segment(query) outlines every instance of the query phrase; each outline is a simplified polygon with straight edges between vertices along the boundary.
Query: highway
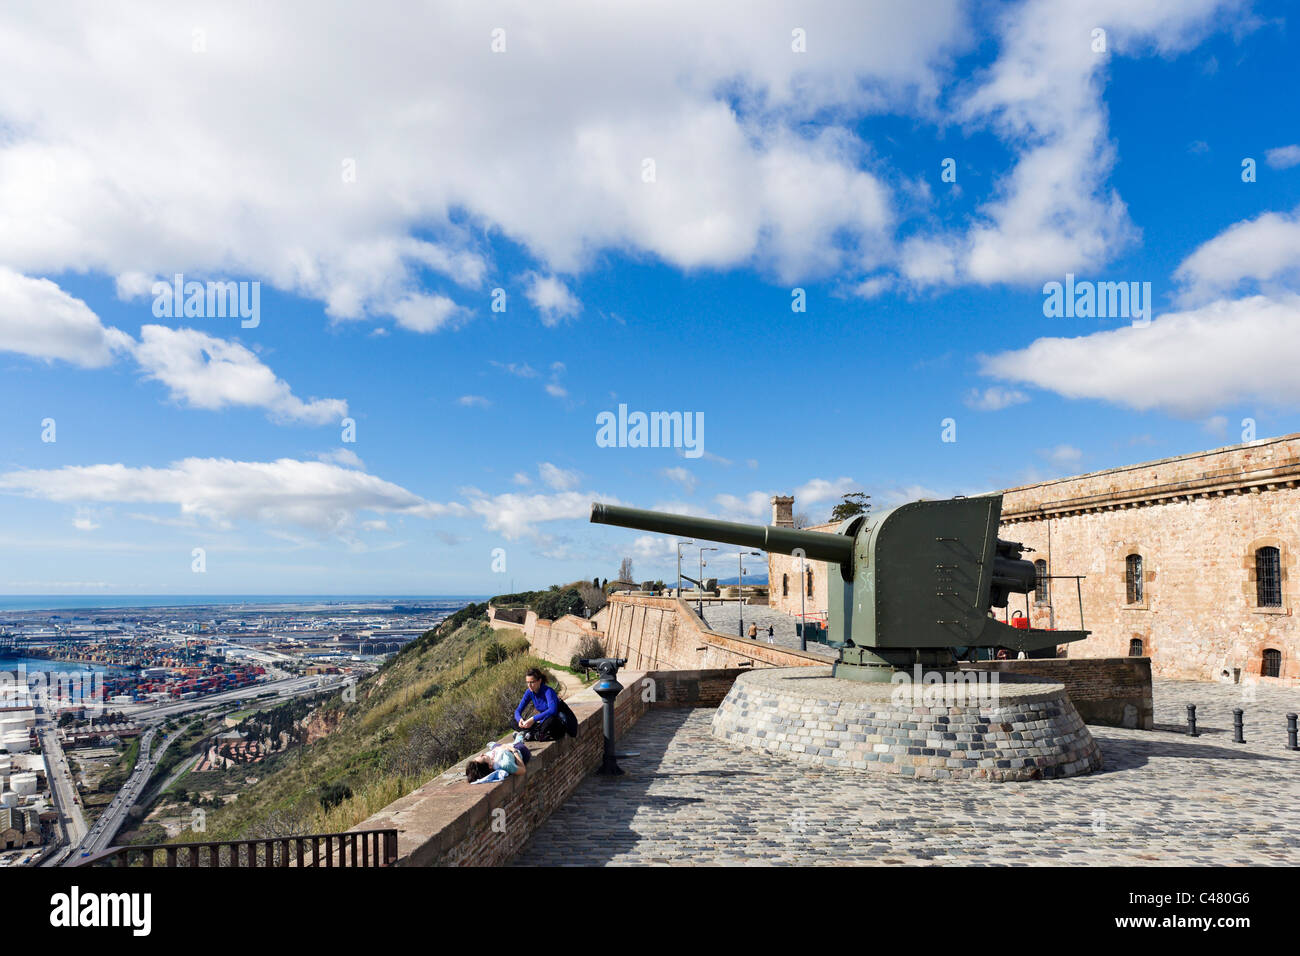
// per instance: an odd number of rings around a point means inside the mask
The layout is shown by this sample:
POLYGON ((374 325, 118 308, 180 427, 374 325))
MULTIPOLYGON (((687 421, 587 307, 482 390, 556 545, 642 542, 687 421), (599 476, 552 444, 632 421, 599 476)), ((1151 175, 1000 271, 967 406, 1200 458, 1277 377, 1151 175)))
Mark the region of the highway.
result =
MULTIPOLYGON (((153 745, 163 721, 169 718, 215 708, 236 700, 250 700, 252 694, 275 690, 274 696, 257 699, 258 706, 270 706, 293 697, 335 689, 349 678, 342 675, 325 675, 290 679, 235 689, 201 698, 146 709, 133 715, 136 720, 152 724, 141 734, 139 754, 135 768, 111 802, 87 830, 83 818, 80 824, 81 837, 60 853, 52 855, 43 866, 76 865, 84 859, 109 847, 132 807, 144 796, 146 784, 168 746, 185 731, 179 727, 155 749, 153 745)), ((69 805, 80 810, 69 797, 69 805)))

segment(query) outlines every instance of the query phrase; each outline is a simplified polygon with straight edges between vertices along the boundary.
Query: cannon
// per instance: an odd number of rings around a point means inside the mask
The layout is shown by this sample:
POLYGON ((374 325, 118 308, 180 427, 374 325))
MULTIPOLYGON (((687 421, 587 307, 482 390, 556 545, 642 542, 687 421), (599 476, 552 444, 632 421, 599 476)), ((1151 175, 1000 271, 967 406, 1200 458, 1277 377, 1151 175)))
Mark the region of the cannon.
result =
POLYGON ((1028 593, 1037 585, 1034 563, 1023 559, 1024 545, 998 538, 1001 494, 911 502, 882 512, 856 515, 842 522, 834 533, 751 525, 593 503, 591 522, 725 543, 826 562, 831 568, 828 574, 829 631, 826 643, 838 651, 833 672, 837 677, 870 682, 890 682, 897 671, 915 668, 946 670, 957 666, 956 652, 999 647, 1029 652, 1087 638, 1089 631, 1015 628, 991 616, 994 608, 1006 608, 1010 593, 1028 593))

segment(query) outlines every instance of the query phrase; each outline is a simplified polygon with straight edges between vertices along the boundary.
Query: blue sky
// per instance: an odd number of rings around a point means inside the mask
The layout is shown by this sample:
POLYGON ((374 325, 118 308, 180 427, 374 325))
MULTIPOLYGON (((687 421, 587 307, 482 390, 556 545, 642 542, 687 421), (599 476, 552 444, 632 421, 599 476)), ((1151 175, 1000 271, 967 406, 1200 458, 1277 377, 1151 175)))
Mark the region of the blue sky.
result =
POLYGON ((820 521, 843 491, 866 490, 881 507, 922 496, 977 492, 1239 442, 1248 418, 1261 438, 1300 430, 1300 143, 1294 14, 1282 3, 940 4, 919 24, 898 4, 625 5, 597 14, 579 4, 432 7, 364 14, 312 4, 309 13, 137 8, 126 21, 65 23, 40 7, 4 12, 0 54, 0 593, 489 593, 614 572, 626 553, 644 578, 671 572, 672 541, 586 524, 591 499, 764 522, 768 495, 795 492, 797 509, 820 521), (704 415, 703 457, 668 448, 599 448, 595 416, 618 406, 704 415), (1084 281, 1151 283, 1151 320, 1045 317, 1043 285, 1070 274, 1084 281), (155 316, 153 282, 180 272, 193 281, 260 282, 260 319, 155 316), (791 311, 793 289, 804 289, 806 312, 791 311))

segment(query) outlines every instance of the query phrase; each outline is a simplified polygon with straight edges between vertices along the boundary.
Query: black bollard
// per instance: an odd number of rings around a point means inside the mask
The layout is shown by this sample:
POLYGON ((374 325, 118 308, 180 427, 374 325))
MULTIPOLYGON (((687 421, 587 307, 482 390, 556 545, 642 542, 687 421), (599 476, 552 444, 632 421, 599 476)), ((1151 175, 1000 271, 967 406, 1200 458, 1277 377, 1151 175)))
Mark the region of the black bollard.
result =
POLYGON ((626 659, 599 658, 597 659, 580 659, 579 666, 596 670, 600 674, 600 678, 593 688, 603 701, 603 725, 604 747, 603 762, 597 773, 609 775, 619 775, 623 773, 616 760, 615 743, 615 722, 614 703, 618 694, 623 688, 616 678, 618 668, 627 663, 626 659))
POLYGON ((1196 723, 1196 704, 1186 704, 1187 713, 1188 735, 1192 737, 1196 737, 1200 736, 1196 723))
POLYGON ((1286 715, 1287 719, 1287 728, 1288 740, 1287 749, 1293 751, 1300 750, 1300 745, 1297 740, 1298 735, 1297 720, 1297 713, 1290 713, 1286 715))
POLYGON ((1234 742, 1239 743, 1245 743, 1244 736, 1243 710, 1240 708, 1233 709, 1234 721, 1234 742))

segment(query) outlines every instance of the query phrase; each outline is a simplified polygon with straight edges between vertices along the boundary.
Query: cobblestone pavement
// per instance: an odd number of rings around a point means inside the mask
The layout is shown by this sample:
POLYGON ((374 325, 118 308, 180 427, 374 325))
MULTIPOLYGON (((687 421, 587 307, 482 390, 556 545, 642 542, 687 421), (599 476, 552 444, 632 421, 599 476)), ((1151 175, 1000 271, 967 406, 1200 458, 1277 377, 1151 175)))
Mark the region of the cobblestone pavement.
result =
MULTIPOLYGON (((743 606, 743 616, 745 635, 739 635, 738 625, 740 616, 740 609, 736 602, 710 605, 706 602, 704 609, 704 618, 710 629, 724 635, 747 636, 750 623, 757 623, 759 628, 759 641, 768 642, 767 629, 771 625, 774 631, 772 643, 783 647, 799 649, 799 641, 795 629, 796 618, 764 606, 743 606)), ((824 645, 814 643, 809 645, 810 652, 821 654, 829 659, 834 658, 835 652, 824 645)))
POLYGON ((641 755, 622 759, 623 778, 590 777, 544 825, 516 859, 515 864, 570 865, 824 865, 828 864, 1083 865, 1223 865, 1300 863, 1300 753, 1286 752, 1285 713, 1300 710, 1300 689, 1259 688, 1253 701, 1243 699, 1243 688, 1204 683, 1156 681, 1156 723, 1155 732, 1091 726, 1105 757, 1105 770, 1076 778, 1018 783, 908 780, 844 770, 808 767, 722 743, 709 734, 712 709, 660 709, 645 715, 619 747, 641 755), (1232 744, 1231 708, 1246 710, 1246 745, 1232 744), (1187 702, 1197 702, 1200 738, 1189 738, 1182 730, 1187 702))

